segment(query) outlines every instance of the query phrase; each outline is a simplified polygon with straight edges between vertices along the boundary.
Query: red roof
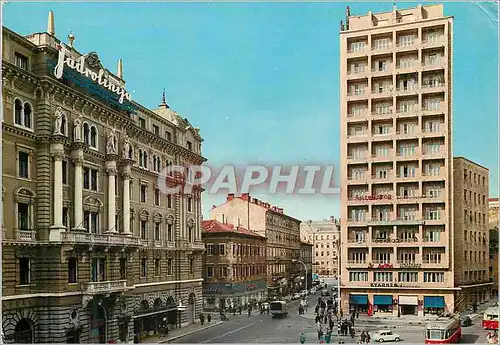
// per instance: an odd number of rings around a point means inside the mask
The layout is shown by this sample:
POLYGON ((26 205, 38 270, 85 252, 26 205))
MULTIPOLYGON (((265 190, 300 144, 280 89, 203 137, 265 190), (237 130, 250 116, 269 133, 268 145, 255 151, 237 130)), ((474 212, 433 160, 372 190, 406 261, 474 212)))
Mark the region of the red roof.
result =
POLYGON ((235 226, 232 224, 224 224, 216 220, 203 220, 202 223, 202 228, 204 233, 230 233, 241 234, 259 237, 265 237, 255 232, 242 227, 235 226))

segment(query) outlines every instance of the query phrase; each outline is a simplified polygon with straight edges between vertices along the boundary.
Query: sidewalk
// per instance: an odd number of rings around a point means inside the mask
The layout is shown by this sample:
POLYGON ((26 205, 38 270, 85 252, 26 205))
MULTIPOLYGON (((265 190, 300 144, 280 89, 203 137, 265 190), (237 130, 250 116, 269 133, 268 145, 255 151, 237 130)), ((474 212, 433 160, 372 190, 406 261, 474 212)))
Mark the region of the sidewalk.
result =
POLYGON ((192 324, 188 326, 174 329, 169 331, 168 335, 166 337, 152 336, 145 339, 144 343, 166 343, 188 335, 220 325, 224 322, 220 321, 213 321, 210 323, 205 322, 203 326, 200 323, 192 324))

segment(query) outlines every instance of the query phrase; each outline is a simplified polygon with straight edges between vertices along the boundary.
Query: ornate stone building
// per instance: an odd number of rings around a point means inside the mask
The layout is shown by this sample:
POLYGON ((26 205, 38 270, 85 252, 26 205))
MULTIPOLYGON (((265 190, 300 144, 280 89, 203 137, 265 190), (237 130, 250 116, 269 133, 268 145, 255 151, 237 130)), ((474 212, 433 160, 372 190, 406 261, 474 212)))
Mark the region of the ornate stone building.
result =
POLYGON ((131 100, 126 88, 120 59, 117 74, 102 66, 96 53, 82 54, 73 47, 75 37, 70 35, 65 45, 55 35, 53 14, 49 13, 47 32, 23 36, 3 27, 3 170, 2 317, 2 327, 6 342, 107 342, 111 340, 132 341, 135 334, 147 335, 156 332, 165 316, 170 327, 180 327, 196 321, 202 303, 202 255, 204 248, 201 238, 201 190, 194 189, 189 193, 165 194, 159 188, 163 185, 174 186, 184 182, 189 173, 163 174, 164 169, 172 165, 199 165, 206 160, 201 155, 200 131, 167 106, 164 98, 158 109, 150 110, 131 100))

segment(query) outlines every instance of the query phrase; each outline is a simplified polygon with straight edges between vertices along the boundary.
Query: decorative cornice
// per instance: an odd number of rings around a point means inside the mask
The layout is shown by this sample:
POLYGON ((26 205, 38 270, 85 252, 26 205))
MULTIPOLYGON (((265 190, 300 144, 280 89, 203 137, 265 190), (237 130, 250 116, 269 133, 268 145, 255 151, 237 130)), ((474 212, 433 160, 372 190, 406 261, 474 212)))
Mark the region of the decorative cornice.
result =
POLYGON ((38 138, 36 136, 34 133, 15 126, 4 122, 3 124, 2 122, 2 127, 4 131, 12 133, 21 136, 34 140, 38 138))

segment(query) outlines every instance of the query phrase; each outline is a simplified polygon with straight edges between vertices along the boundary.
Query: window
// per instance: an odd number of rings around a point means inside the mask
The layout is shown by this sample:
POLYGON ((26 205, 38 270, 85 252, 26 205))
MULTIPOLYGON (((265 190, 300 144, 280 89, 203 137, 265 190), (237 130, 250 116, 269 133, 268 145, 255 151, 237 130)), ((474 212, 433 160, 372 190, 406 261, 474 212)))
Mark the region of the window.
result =
POLYGON ((159 136, 159 134, 160 130, 158 125, 154 125, 153 123, 153 130, 154 134, 159 136))
POLYGON ((393 273, 391 272, 374 272, 374 281, 379 282, 393 282, 393 273))
POLYGON ((158 188, 157 187, 154 191, 154 202, 155 206, 160 206, 160 192, 158 188))
POLYGON ((226 254, 225 248, 225 244, 219 244, 218 247, 218 255, 223 256, 227 255, 226 254))
MULTIPOLYGON (((222 278, 226 278, 227 276, 227 267, 219 267, 219 277, 222 278)), ((248 267, 246 267, 247 269, 248 272, 248 267)))
POLYGON ((62 183, 66 185, 68 184, 68 165, 66 160, 63 160, 62 163, 62 183))
POLYGON ((84 226, 86 230, 92 233, 98 233, 98 212, 84 211, 84 226))
POLYGON ((194 259, 191 258, 189 264, 190 262, 189 268, 189 272, 190 274, 194 274, 194 263, 195 263, 194 259))
POLYGON ((188 226, 187 231, 188 229, 188 240, 189 242, 193 242, 194 240, 194 230, 193 226, 188 226))
POLYGON ((120 279, 124 280, 127 279, 127 259, 125 258, 120 258, 120 279))
POLYGON ((139 126, 142 128, 146 128, 146 120, 143 118, 139 117, 139 126))
POLYGON ((91 276, 92 282, 101 282, 106 281, 106 259, 104 258, 93 258, 91 264, 91 276))
POLYGON ((187 141, 187 146, 188 150, 192 151, 193 147, 193 146, 191 141, 187 141))
POLYGON ((14 57, 14 61, 16 66, 22 69, 27 70, 28 70, 28 57, 27 57, 24 55, 17 52, 15 52, 14 57))
POLYGON ((401 282, 418 282, 418 272, 399 272, 398 275, 398 281, 401 282))
POLYGON ((192 199, 193 198, 189 197, 187 199, 187 208, 188 212, 192 212, 192 199))
POLYGON ((155 222, 155 228, 154 233, 155 241, 160 241, 161 239, 161 235, 160 237, 161 231, 161 223, 159 222, 155 222))
POLYGON ((440 241, 440 237, 441 231, 439 230, 426 230, 425 236, 425 240, 429 242, 438 242, 440 241))
POLYGON ((207 269, 206 273, 207 271, 207 278, 212 278, 214 275, 214 268, 210 266, 207 266, 206 271, 207 269))
POLYGON ((68 261, 68 283, 77 283, 77 262, 78 262, 76 258, 69 258, 68 261))
POLYGON ((170 141, 172 141, 172 134, 170 132, 166 131, 165 135, 167 140, 170 141))
POLYGON ((433 282, 431 283, 440 282, 444 282, 444 273, 442 272, 424 272, 424 282, 433 282))
POLYGON ((173 224, 167 224, 167 241, 168 241, 172 242, 173 240, 173 224))
POLYGON ((411 46, 413 44, 414 40, 414 36, 412 35, 408 35, 404 36, 401 36, 399 42, 400 45, 403 46, 411 46))
POLYGON ((363 41, 360 41, 356 42, 352 42, 350 46, 351 48, 351 52, 360 52, 364 51, 365 47, 365 42, 363 41))
POLYGON ((141 235, 141 239, 143 240, 147 240, 147 221, 145 220, 141 220, 140 223, 141 235))
POLYGON ((20 280, 19 281, 19 285, 29 285, 31 282, 31 262, 29 258, 20 258, 19 261, 19 276, 20 280))
POLYGON ((161 260, 159 259, 155 259, 155 263, 154 276, 160 276, 161 271, 160 266, 161 260))
POLYGON ((167 275, 173 275, 173 260, 172 258, 168 258, 167 261, 167 275))
POLYGON ((19 150, 18 155, 18 177, 23 178, 29 178, 29 154, 25 152, 19 150))
POLYGON ((147 277, 147 260, 146 258, 142 258, 141 260, 141 264, 140 277, 144 278, 147 277))
POLYGON ((63 207, 63 212, 62 216, 63 220, 62 219, 63 225, 67 228, 69 228, 70 224, 69 223, 69 211, 68 207, 63 207))
POLYGON ((17 205, 18 225, 17 226, 19 230, 26 230, 24 231, 32 230, 31 228, 30 213, 30 209, 29 204, 25 203, 17 203, 17 205))
POLYGON ((172 208, 172 196, 173 195, 169 194, 167 196, 167 206, 168 208, 172 208))
POLYGON ((90 131, 90 147, 97 149, 97 138, 98 132, 97 134, 97 129, 95 126, 91 126, 90 131))
POLYGON ((84 175, 83 188, 88 190, 97 191, 98 191, 98 171, 99 170, 86 167, 84 167, 84 175))
POLYGON ((140 189, 140 202, 142 203, 146 203, 147 197, 147 185, 141 184, 140 189))

